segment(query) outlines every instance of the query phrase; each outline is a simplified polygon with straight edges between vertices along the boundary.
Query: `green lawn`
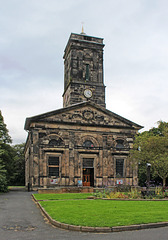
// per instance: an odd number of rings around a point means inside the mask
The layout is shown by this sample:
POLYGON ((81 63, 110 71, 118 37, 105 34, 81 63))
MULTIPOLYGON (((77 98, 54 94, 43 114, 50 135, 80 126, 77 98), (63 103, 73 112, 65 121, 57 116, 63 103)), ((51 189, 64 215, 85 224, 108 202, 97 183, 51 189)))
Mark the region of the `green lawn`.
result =
POLYGON ((14 188, 25 188, 25 186, 8 186, 9 189, 14 188))
POLYGON ((128 225, 136 224, 149 223, 168 221, 168 201, 129 201, 97 200, 86 200, 87 197, 92 196, 92 193, 67 193, 63 194, 33 194, 37 200, 49 200, 40 203, 52 218, 58 221, 69 224, 76 225, 98 227, 108 227, 128 225), (61 200, 63 201, 56 201, 61 200))
POLYGON ((92 196, 92 193, 65 193, 61 194, 33 194, 37 200, 58 200, 73 199, 85 199, 89 197, 90 196, 92 196))
POLYGON ((157 222, 168 221, 168 201, 116 201, 94 200, 64 200, 62 201, 50 201, 40 202, 41 204, 51 217, 56 220, 65 223, 75 225, 98 227, 107 227, 127 225, 147 223, 153 223, 157 222))

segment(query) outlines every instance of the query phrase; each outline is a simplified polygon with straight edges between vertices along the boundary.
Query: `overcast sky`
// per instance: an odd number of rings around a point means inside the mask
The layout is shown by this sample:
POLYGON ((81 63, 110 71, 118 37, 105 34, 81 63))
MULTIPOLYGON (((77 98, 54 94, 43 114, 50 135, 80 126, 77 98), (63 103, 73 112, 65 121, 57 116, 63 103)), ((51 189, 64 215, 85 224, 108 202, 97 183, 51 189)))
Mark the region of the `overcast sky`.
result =
POLYGON ((136 123, 144 126, 144 130, 148 130, 152 127, 156 127, 159 120, 168 121, 168 0, 163 0, 52 0, 0 0, 0 109, 14 144, 25 142, 27 134, 24 129, 25 118, 61 108, 63 104, 62 98, 64 69, 63 62, 63 55, 66 44, 71 33, 80 33, 82 27, 81 22, 84 22, 84 30, 87 35, 104 38, 105 47, 104 50, 104 76, 106 88, 106 108, 136 123))

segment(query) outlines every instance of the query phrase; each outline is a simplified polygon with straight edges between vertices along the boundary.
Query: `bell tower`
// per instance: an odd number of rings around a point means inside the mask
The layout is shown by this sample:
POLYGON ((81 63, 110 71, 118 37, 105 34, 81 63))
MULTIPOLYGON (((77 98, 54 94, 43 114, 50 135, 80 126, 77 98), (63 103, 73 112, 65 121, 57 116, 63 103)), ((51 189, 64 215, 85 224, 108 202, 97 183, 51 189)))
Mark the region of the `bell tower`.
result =
POLYGON ((63 59, 64 57, 64 84, 63 103, 63 107, 65 107, 81 102, 88 100, 92 101, 104 107, 105 107, 105 89, 103 71, 103 47, 104 49, 103 39, 86 35, 82 30, 82 34, 77 34, 71 33, 71 34, 65 49, 63 59))

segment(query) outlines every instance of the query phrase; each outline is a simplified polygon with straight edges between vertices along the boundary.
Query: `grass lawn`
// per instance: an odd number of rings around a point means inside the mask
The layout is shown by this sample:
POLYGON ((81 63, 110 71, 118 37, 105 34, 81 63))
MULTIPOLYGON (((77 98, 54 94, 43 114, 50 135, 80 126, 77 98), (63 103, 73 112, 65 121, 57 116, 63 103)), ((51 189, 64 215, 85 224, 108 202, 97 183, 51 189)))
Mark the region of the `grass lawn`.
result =
MULTIPOLYGON (((56 220, 65 223, 75 225, 98 227, 107 227, 127 225, 146 223, 153 223, 157 222, 168 221, 168 201, 120 201, 90 200, 64 200, 62 201, 49 201, 41 202, 41 204, 51 217, 56 220)), ((39 194, 39 200, 43 194, 39 194)), ((60 194, 60 198, 62 198, 64 194, 60 194)), ((36 194, 34 194, 36 197, 37 198, 36 194)), ((66 198, 67 199, 68 194, 66 198)))
POLYGON ((37 200, 58 200, 73 199, 85 199, 90 196, 92 196, 92 193, 64 193, 62 194, 33 194, 37 200))

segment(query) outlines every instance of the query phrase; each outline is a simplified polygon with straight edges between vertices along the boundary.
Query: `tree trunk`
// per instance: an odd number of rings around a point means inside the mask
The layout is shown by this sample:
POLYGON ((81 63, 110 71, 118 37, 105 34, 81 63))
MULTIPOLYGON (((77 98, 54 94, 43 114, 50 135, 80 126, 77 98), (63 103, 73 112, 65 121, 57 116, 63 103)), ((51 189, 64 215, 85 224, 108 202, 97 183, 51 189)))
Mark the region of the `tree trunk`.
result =
POLYGON ((167 186, 166 185, 166 178, 163 178, 163 187, 167 186))

